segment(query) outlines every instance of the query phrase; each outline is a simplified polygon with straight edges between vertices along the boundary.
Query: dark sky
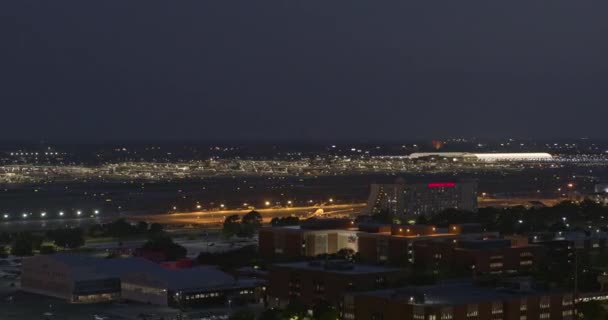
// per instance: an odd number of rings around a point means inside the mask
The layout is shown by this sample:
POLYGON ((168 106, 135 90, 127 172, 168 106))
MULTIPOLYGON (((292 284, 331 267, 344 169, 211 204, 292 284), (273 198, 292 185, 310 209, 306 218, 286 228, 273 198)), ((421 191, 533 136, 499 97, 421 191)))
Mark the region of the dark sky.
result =
POLYGON ((608 1, 465 0, 303 1, 244 0, 148 1, 110 0, 87 1, 43 0, 0 0, 0 139, 97 141, 127 139, 200 140, 313 139, 317 140, 434 138, 450 136, 519 137, 606 137, 608 110, 608 1))

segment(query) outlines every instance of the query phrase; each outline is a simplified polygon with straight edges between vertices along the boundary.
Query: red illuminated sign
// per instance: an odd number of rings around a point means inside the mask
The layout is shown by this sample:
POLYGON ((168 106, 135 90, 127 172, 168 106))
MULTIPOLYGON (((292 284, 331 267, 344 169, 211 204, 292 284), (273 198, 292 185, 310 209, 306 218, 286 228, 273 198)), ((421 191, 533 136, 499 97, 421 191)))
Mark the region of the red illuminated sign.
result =
POLYGON ((455 187, 455 183, 453 182, 440 182, 438 183, 430 183, 429 182, 428 187, 432 188, 443 187, 455 187))

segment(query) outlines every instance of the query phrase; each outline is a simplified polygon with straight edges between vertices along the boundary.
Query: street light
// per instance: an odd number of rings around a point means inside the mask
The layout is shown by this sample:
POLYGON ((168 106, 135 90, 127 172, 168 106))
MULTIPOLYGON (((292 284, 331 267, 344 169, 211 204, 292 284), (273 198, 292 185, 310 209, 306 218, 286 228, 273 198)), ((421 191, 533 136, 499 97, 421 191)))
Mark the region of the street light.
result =
POLYGON ((270 202, 269 201, 265 201, 265 205, 268 206, 270 205, 270 202))
POLYGON ((77 216, 78 214, 80 216, 82 213, 82 211, 78 210, 77 212, 77 216))
POLYGON ((64 212, 60 211, 59 214, 59 216, 63 216, 64 214, 64 212))
POLYGON ((99 210, 94 210, 94 214, 97 215, 99 214, 99 210))
POLYGON ((46 212, 42 212, 40 215, 42 216, 40 217, 45 217, 46 216, 46 212))

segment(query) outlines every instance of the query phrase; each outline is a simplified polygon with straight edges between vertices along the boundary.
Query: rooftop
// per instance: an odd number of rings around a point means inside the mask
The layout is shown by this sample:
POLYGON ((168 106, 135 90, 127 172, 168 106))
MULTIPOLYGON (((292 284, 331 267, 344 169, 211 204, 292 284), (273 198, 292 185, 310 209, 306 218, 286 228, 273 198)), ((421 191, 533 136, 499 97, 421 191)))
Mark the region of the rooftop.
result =
POLYGON ((527 296, 556 294, 558 291, 549 291, 540 289, 536 289, 529 286, 517 287, 502 287, 498 288, 477 286, 469 282, 463 282, 459 283, 450 283, 441 285, 417 287, 409 287, 360 293, 360 295, 368 295, 403 301, 409 304, 422 305, 435 305, 439 306, 475 303, 486 301, 496 301, 505 300, 527 296))
POLYGON ((356 264, 340 260, 331 260, 327 261, 305 261, 275 264, 274 266, 296 269, 314 271, 322 271, 330 273, 347 274, 370 274, 390 272, 400 271, 402 269, 375 265, 356 264))
POLYGON ((237 279, 213 266, 200 266, 183 269, 166 269, 157 264, 142 258, 124 258, 106 259, 96 258, 81 254, 72 254, 58 253, 60 254, 49 255, 44 257, 56 260, 65 264, 71 269, 75 280, 90 280, 112 278, 116 278, 127 279, 136 276, 146 275, 164 284, 167 289, 180 290, 197 289, 204 288, 249 285, 255 281, 251 279, 237 279))

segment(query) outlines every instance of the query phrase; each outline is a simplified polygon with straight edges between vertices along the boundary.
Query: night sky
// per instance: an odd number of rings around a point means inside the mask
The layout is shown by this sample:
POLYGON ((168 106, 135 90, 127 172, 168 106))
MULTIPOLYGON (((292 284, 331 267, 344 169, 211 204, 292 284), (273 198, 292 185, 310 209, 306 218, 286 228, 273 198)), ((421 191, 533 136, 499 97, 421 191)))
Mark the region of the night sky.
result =
POLYGON ((549 138, 554 137, 606 137, 608 113, 608 1, 504 1, 476 0, 327 1, 217 0, 179 1, 79 0, 5 0, 0 2, 0 140, 67 141, 144 140, 388 140, 465 136, 549 138))

